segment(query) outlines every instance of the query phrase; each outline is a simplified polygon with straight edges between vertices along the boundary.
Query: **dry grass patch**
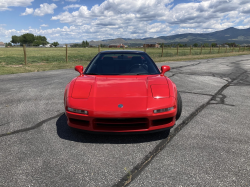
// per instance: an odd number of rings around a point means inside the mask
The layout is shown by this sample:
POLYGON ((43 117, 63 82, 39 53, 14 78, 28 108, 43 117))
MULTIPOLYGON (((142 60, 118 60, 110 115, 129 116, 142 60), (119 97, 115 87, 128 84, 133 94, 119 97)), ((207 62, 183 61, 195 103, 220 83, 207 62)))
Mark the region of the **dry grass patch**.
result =
POLYGON ((30 64, 26 65, 28 66, 22 65, 0 65, 0 75, 11 74, 21 73, 36 72, 52 70, 63 69, 72 69, 77 65, 82 65, 86 67, 88 63, 88 62, 81 63, 77 62, 73 62, 71 63, 46 63, 30 64))

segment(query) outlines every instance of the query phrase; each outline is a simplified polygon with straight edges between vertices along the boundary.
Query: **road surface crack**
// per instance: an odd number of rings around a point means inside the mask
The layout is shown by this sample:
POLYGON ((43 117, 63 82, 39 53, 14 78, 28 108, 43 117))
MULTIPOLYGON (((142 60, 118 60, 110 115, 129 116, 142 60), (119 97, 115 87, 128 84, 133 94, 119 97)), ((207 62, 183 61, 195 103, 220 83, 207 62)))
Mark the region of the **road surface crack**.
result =
POLYGON ((117 183, 112 186, 115 187, 123 187, 129 185, 133 180, 137 178, 140 174, 151 162, 167 145, 184 127, 188 125, 188 123, 192 120, 202 111, 209 105, 212 104, 211 101, 215 101, 218 97, 220 98, 219 102, 224 103, 225 95, 222 94, 230 85, 232 83, 238 79, 248 71, 242 71, 237 77, 233 79, 223 86, 205 103, 200 106, 193 112, 180 124, 171 132, 167 138, 162 140, 159 144, 157 144, 155 148, 144 157, 141 162, 136 165, 130 172, 129 171, 130 175, 129 177, 128 174, 124 175, 117 183))
POLYGON ((47 122, 53 119, 60 117, 64 112, 62 113, 60 113, 52 117, 46 119, 38 123, 33 126, 27 128, 21 129, 14 131, 2 134, 0 134, 0 138, 3 137, 13 135, 19 133, 30 131, 40 127, 47 122))
POLYGON ((0 124, 0 126, 3 126, 12 122, 5 122, 7 123, 0 124))
POLYGON ((193 92, 183 91, 179 91, 178 89, 178 92, 183 93, 195 94, 199 95, 212 96, 214 96, 212 94, 208 94, 200 93, 193 92))

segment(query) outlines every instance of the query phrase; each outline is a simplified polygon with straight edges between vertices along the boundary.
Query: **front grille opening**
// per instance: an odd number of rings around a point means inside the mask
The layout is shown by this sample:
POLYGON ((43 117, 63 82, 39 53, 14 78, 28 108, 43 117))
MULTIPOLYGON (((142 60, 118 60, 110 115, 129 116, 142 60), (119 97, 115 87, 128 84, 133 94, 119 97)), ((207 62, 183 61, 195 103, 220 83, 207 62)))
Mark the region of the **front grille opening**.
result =
POLYGON ((95 123, 111 124, 134 124, 143 123, 147 123, 148 119, 147 121, 147 118, 113 118, 115 119, 109 118, 97 118, 95 121, 95 123))
POLYGON ((97 118, 99 119, 95 119, 94 124, 94 128, 97 129, 102 129, 104 130, 108 129, 113 130, 132 130, 147 129, 148 127, 148 122, 147 118, 128 118, 122 119, 116 118, 118 119, 102 118, 97 118))
POLYGON ((168 118, 153 120, 152 122, 153 127, 154 126, 165 125, 172 122, 173 121, 173 117, 169 118, 168 118))
POLYGON ((81 120, 77 119, 69 118, 70 123, 75 124, 73 125, 85 126, 89 126, 90 122, 86 120, 81 120))

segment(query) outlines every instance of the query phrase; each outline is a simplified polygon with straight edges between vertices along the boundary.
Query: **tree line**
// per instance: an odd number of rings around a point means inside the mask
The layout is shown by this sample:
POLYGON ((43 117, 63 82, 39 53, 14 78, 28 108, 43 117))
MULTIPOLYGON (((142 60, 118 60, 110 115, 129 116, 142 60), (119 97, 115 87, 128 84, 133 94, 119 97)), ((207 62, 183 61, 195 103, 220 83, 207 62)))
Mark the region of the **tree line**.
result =
POLYGON ((86 41, 82 41, 82 43, 80 44, 74 44, 70 46, 72 47, 89 47, 89 43, 86 39, 86 41))
POLYGON ((20 44, 22 46, 24 44, 30 46, 37 46, 44 45, 42 46, 49 44, 49 42, 48 42, 46 37, 44 36, 40 36, 42 35, 35 36, 35 35, 31 33, 27 33, 19 36, 14 35, 12 36, 12 40, 10 42, 14 44, 20 44))
MULTIPOLYGON (((5 44, 7 46, 12 46, 12 44, 16 44, 16 45, 20 44, 20 46, 24 46, 22 45, 24 44, 28 46, 44 46, 48 44, 50 44, 47 40, 48 39, 44 36, 38 35, 37 36, 31 33, 27 33, 19 36, 15 35, 13 35, 11 40, 10 42, 5 44)), ((74 44, 70 46, 72 47, 87 47, 89 46, 89 42, 86 40, 87 41, 82 41, 82 44, 74 44)), ((51 43, 50 47, 54 46, 56 47, 60 44, 56 41, 52 43, 51 43)))
MULTIPOLYGON (((50 43, 48 42, 46 37, 45 36, 37 35, 37 36, 31 33, 27 33, 19 36, 14 35, 13 34, 12 39, 8 44, 7 42, 7 46, 11 46, 12 44, 10 43, 16 44, 20 44, 21 47, 24 44, 28 46, 38 46, 42 45, 44 46, 50 43)), ((59 45, 59 43, 58 42, 54 42, 50 44, 54 46, 55 46, 55 47, 59 45)))

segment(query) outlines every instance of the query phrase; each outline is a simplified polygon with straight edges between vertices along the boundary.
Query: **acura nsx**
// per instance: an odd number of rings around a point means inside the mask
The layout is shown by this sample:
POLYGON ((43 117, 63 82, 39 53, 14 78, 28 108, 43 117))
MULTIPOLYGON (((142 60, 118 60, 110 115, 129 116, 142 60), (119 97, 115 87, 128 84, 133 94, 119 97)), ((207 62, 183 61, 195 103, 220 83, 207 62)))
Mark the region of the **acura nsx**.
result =
POLYGON ((169 66, 163 66, 159 69, 149 55, 141 51, 116 50, 114 51, 102 51, 96 55, 85 69, 81 66, 76 66, 75 70, 81 74, 66 85, 64 96, 65 113, 67 117, 67 122, 70 127, 87 131, 96 132, 115 132, 119 133, 146 132, 154 132, 162 130, 169 131, 175 124, 181 115, 182 109, 182 102, 181 97, 174 83, 164 74, 171 69, 169 66))

